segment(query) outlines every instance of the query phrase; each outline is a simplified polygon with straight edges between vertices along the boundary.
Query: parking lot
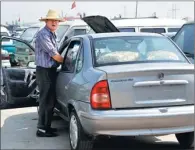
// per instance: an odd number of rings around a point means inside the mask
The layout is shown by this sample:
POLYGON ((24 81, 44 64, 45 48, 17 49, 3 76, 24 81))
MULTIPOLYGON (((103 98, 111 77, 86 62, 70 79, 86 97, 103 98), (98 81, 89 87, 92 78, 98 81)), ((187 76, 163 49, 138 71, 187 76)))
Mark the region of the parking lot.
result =
MULTIPOLYGON (((37 113, 37 107, 28 107, 24 108, 9 109, 1 110, 1 149, 62 149, 69 150, 70 148, 69 143, 67 123, 57 116, 54 116, 54 122, 53 126, 58 127, 60 136, 49 138, 37 138, 35 134, 36 133, 37 113)), ((167 135, 169 136, 151 137, 139 137, 133 138, 135 137, 127 138, 112 138, 110 139, 106 138, 103 140, 97 140, 94 146, 94 150, 97 149, 117 149, 124 150, 122 149, 143 150, 185 150, 180 148, 178 143, 174 135, 167 135)))

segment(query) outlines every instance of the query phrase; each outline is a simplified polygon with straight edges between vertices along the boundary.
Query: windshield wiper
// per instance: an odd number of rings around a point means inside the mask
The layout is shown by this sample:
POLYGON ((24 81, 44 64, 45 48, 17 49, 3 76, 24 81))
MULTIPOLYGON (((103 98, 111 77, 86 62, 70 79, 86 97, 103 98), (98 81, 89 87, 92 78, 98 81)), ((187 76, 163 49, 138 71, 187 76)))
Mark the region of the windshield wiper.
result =
POLYGON ((187 57, 194 57, 194 54, 188 52, 184 52, 187 57))

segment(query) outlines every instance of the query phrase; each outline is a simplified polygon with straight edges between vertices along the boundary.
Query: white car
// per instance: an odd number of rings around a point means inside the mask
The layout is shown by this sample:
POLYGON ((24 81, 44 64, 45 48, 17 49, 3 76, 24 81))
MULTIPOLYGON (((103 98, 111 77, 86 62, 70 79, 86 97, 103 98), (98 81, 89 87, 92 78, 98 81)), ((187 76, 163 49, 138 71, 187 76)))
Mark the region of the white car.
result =
POLYGON ((10 61, 10 57, 8 51, 1 49, 1 59, 2 67, 11 67, 10 61))

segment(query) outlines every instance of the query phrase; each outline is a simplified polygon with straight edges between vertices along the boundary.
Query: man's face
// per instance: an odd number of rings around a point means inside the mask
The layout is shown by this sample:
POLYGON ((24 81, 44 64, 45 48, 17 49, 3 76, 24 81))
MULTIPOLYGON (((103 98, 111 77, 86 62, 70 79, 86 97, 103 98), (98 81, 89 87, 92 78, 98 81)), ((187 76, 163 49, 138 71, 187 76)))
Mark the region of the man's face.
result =
POLYGON ((47 20, 46 23, 47 27, 53 32, 57 30, 59 23, 59 21, 57 20, 47 20))

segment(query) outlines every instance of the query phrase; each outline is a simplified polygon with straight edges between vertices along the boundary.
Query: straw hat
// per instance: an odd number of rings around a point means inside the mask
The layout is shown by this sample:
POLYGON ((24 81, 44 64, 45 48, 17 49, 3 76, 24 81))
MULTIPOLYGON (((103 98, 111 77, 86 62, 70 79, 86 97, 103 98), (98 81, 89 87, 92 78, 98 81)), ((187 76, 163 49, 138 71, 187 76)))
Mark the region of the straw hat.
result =
POLYGON ((65 21, 62 19, 64 18, 60 18, 58 12, 54 10, 52 10, 50 9, 47 14, 46 17, 39 19, 40 21, 53 20, 57 20, 61 22, 65 21))

